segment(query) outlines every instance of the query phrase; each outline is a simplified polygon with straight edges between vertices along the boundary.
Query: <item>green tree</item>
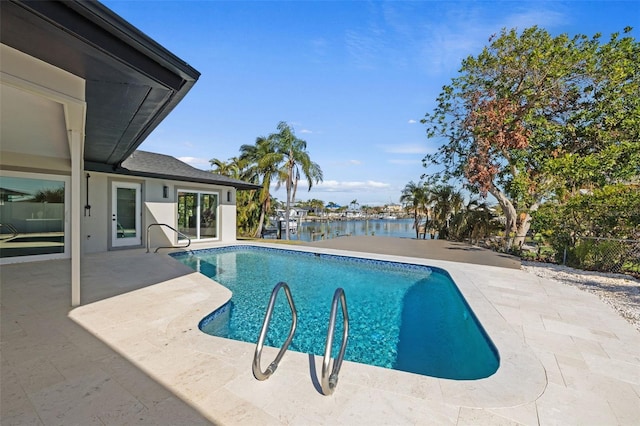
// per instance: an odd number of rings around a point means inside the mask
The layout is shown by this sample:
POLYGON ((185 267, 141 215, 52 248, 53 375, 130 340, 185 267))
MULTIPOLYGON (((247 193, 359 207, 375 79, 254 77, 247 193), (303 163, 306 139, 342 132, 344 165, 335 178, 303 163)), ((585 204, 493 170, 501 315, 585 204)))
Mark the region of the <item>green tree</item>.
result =
POLYGON ((363 205, 362 204, 361 209, 365 214, 367 217, 371 214, 372 208, 371 206, 367 205, 363 205))
POLYGON ((247 176, 249 180, 261 184, 262 188, 259 192, 258 199, 259 207, 259 216, 254 234, 254 237, 259 237, 262 233, 266 215, 270 212, 272 198, 270 194, 271 183, 275 179, 279 179, 279 167, 283 157, 275 150, 277 149, 275 141, 273 137, 267 137, 261 136, 256 139, 255 145, 242 145, 240 148, 240 160, 247 164, 247 176))
POLYGON ((239 158, 234 157, 226 161, 214 158, 209 161, 212 167, 213 167, 212 172, 221 175, 235 178, 239 178, 241 170, 239 163, 239 158))
POLYGON ((296 203, 297 206, 312 209, 317 213, 321 213, 323 211, 324 207, 324 202, 321 200, 315 199, 311 199, 309 200, 296 203))
MULTIPOLYGON (((272 209, 272 205, 275 201, 270 194, 271 183, 276 181, 276 190, 284 182, 287 193, 287 199, 285 205, 285 219, 288 224, 290 209, 295 197, 299 180, 304 176, 308 182, 309 191, 313 184, 322 181, 322 171, 319 165, 311 161, 309 154, 306 149, 307 142, 296 137, 292 129, 284 122, 280 122, 277 128, 279 132, 271 134, 267 137, 258 137, 253 145, 241 145, 239 162, 244 179, 262 185, 262 189, 258 193, 258 208, 252 207, 250 211, 259 213, 253 233, 256 237, 261 235, 266 216, 272 209)), ((289 239, 289 227, 286 225, 286 238, 289 239)))
POLYGON ((438 230, 439 238, 444 239, 448 239, 451 232, 451 219, 461 211, 464 203, 464 199, 461 192, 450 185, 438 185, 430 190, 427 201, 428 205, 431 207, 432 215, 432 222, 431 226, 438 230))
POLYGON ((34 202, 38 202, 45 203, 43 202, 54 203, 64 203, 64 187, 60 188, 50 189, 43 189, 34 194, 32 201, 34 202))
MULTIPOLYGON (((419 238, 420 229, 419 229, 422 217, 421 215, 426 212, 430 192, 428 186, 423 182, 418 182, 417 184, 411 181, 403 189, 399 202, 405 206, 405 209, 411 210, 413 212, 414 222, 414 227, 416 231, 416 238, 419 238)), ((426 228, 425 230, 425 237, 426 235, 426 228)))
MULTIPOLYGON (((581 241, 581 237, 611 238, 627 240, 640 240, 640 184, 615 184, 577 194, 564 201, 554 200, 545 203, 534 214, 532 225, 532 230, 538 233, 555 249, 557 261, 562 261, 567 248, 567 261, 571 266, 586 267, 593 267, 594 265, 585 264, 585 259, 590 256, 597 247, 588 242, 581 241)), ((628 249, 634 249, 633 245, 628 244, 628 249)))
POLYGON ((640 100, 640 73, 638 69, 639 45, 632 37, 613 34, 608 43, 602 44, 598 33, 590 39, 582 34, 571 38, 565 34, 554 37, 538 27, 532 27, 519 34, 514 30, 504 30, 476 57, 470 56, 463 61, 460 73, 438 96, 436 108, 421 121, 427 125, 427 137, 444 137, 447 141, 435 154, 427 155, 423 162, 425 166, 440 165, 444 170, 433 174, 445 180, 452 177, 465 178, 469 188, 485 196, 489 193, 496 198, 506 217, 506 232, 516 236, 514 243, 521 245, 530 226, 531 214, 538 209, 542 201, 557 193, 573 191, 587 185, 598 185, 638 176, 640 165, 640 100))
POLYGON ((290 232, 288 225, 291 205, 295 198, 298 183, 303 175, 308 183, 308 190, 311 190, 314 183, 322 182, 323 174, 319 165, 311 160, 309 153, 307 151, 307 142, 295 136, 294 131, 290 128, 286 122, 280 122, 277 127, 278 133, 270 134, 269 139, 273 141, 275 148, 275 158, 280 161, 275 162, 281 165, 279 175, 278 186, 284 182, 287 196, 285 213, 286 231, 286 238, 288 241, 290 232))
POLYGON ((477 198, 473 198, 459 211, 452 216, 450 230, 450 238, 459 241, 469 240, 471 244, 477 243, 482 239, 492 234, 496 230, 496 222, 494 222, 495 215, 488 203, 484 202, 477 198))
MULTIPOLYGON (((237 228, 240 235, 249 236, 253 236, 258 225, 260 217, 260 201, 259 203, 260 192, 255 190, 237 191, 236 203, 237 215, 237 228)), ((225 161, 215 158, 211 159, 210 163, 213 168, 211 172, 217 174, 247 181, 253 183, 260 184, 259 178, 249 166, 246 160, 237 157, 233 157, 225 161)))

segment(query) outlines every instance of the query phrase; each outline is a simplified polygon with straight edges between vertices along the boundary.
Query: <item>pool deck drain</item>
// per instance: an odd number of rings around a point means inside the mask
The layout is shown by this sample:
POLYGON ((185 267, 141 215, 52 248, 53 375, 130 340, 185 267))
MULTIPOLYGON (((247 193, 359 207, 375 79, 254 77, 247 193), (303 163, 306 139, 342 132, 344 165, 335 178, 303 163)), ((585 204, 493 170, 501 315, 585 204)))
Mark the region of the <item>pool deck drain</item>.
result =
MULTIPOLYGON (((127 250, 83 257, 83 306, 70 310, 69 261, 52 261, 2 266, 1 279, 1 424, 20 424, 366 424, 636 424, 640 416, 640 334, 594 295, 514 269, 375 253, 368 256, 385 260, 408 260, 447 269, 501 353, 501 367, 492 377, 474 381, 444 380, 353 363, 345 362, 335 395, 326 398, 318 392, 317 379, 321 358, 288 351, 275 375, 261 383, 250 374, 254 345, 205 335, 196 328, 199 320, 229 298, 229 291, 163 254, 147 254, 142 250, 127 250)), ((286 247, 354 256, 369 251, 364 248, 347 252, 324 247, 286 247)), ((276 353, 265 348, 265 361, 276 353)))

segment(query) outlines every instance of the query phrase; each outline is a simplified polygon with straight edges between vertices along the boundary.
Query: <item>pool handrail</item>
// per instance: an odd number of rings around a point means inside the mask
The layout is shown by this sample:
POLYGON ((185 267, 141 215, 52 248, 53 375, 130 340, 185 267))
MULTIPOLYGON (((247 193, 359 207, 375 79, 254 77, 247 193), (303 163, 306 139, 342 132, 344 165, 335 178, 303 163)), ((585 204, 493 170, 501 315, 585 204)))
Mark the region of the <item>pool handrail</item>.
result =
POLYGON ((347 309, 346 297, 343 288, 337 288, 333 297, 326 343, 322 369, 321 384, 323 394, 327 396, 333 394, 337 385, 339 372, 343 361, 348 339, 349 325, 349 319, 347 309), (333 362, 333 366, 331 366, 331 355, 337 314, 338 302, 341 302, 343 317, 343 334, 342 343, 337 357, 333 362))
POLYGON ((164 248, 188 248, 191 243, 191 238, 167 224, 161 223, 152 223, 147 227, 146 240, 146 252, 149 253, 150 247, 150 232, 151 227, 155 226, 159 226, 159 227, 163 226, 168 228, 173 231, 177 234, 187 239, 187 244, 184 246, 160 246, 155 249, 154 253, 157 253, 159 249, 164 248))
POLYGON ((297 326, 297 313, 289 287, 285 282, 279 282, 272 291, 259 337, 256 346, 252 367, 254 377, 259 380, 265 380, 273 374, 292 340, 297 326), (269 325, 274 308, 278 292, 282 288, 287 298, 292 315, 292 321, 290 331, 288 337, 281 348, 273 362, 271 362, 264 372, 261 369, 261 354, 269 325))
POLYGON ((15 226, 14 226, 10 223, 0 223, 0 228, 3 227, 5 227, 11 232, 12 236, 8 238, 14 238, 18 236, 19 234, 19 232, 15 226))

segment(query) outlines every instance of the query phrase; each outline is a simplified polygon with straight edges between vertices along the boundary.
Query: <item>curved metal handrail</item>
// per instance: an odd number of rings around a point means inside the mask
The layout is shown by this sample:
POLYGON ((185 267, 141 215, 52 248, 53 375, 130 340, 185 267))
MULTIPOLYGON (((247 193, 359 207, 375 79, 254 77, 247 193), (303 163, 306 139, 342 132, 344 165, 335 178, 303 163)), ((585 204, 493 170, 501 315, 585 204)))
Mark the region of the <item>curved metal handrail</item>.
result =
POLYGON ((146 245, 147 249, 146 252, 149 253, 150 245, 150 235, 149 231, 151 227, 156 226, 165 226, 179 235, 187 239, 188 241, 186 246, 161 246, 156 248, 154 252, 155 253, 162 248, 186 248, 190 246, 191 242, 191 238, 167 224, 161 223, 152 223, 147 228, 147 232, 146 245))
POLYGON ((259 380, 264 380, 268 378, 274 373, 277 368, 279 363, 287 349, 293 338, 297 324, 297 314, 290 290, 287 284, 283 282, 279 282, 272 291, 268 306, 265 315, 262 327, 256 347, 252 366, 254 377, 259 380), (281 348, 273 362, 267 368, 264 372, 261 369, 260 364, 261 354, 269 325, 275 304, 278 291, 282 288, 287 298, 292 314, 292 323, 288 337, 281 348))
POLYGON ((0 223, 0 227, 5 227, 11 232, 12 236, 8 238, 13 238, 19 235, 19 232, 15 226, 14 226, 10 223, 0 223))
POLYGON ((331 395, 335 390, 338 380, 338 376, 345 353, 347 343, 349 328, 349 321, 345 294, 343 288, 337 288, 333 298, 326 343, 322 369, 321 386, 324 395, 331 395), (342 344, 339 352, 331 368, 331 354, 337 314, 338 302, 342 304, 343 322, 343 335, 342 344))

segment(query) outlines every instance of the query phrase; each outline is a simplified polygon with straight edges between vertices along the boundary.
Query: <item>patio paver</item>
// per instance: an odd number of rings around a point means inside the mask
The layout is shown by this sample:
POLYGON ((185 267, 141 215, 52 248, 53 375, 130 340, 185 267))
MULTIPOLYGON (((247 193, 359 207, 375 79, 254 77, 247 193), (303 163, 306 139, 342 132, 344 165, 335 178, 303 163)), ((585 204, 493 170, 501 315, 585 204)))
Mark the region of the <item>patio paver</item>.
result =
MULTIPOLYGON (((501 353, 501 367, 492 377, 475 381, 445 380, 347 362, 343 366, 338 390, 328 398, 316 390, 321 358, 288 351, 277 373, 264 383, 254 379, 250 368, 255 345, 205 335, 196 328, 199 320, 229 298, 229 291, 163 254, 146 254, 142 249, 88 255, 83 258, 83 307, 69 308, 69 261, 52 261, 2 266, 0 341, 1 357, 0 424, 43 424, 395 424, 637 424, 640 414, 640 333, 594 295, 514 269, 417 258, 410 260, 444 268, 451 274, 501 353)), ((396 260, 408 258, 376 253, 369 257, 396 260)), ((312 250, 360 255, 316 246, 312 250)), ((272 357, 276 350, 265 348, 264 359, 272 357)))

